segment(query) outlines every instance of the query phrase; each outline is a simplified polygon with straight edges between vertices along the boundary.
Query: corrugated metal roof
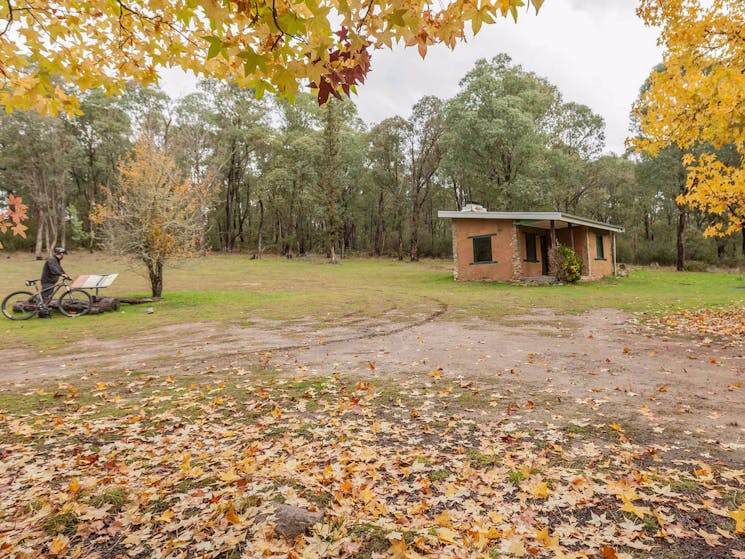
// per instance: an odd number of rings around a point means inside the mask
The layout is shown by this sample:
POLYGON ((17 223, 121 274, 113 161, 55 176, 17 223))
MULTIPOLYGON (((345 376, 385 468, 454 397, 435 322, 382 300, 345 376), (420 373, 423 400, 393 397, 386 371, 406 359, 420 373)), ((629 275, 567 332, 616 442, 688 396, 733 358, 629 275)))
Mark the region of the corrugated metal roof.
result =
MULTIPOLYGON (((581 225, 621 233, 626 232, 623 227, 590 219, 559 212, 502 212, 480 211, 441 211, 438 211, 438 218, 453 219, 488 219, 515 220, 523 222, 522 224, 542 228, 549 228, 551 220, 566 224, 581 225)), ((554 224, 560 228, 560 224, 554 224)))

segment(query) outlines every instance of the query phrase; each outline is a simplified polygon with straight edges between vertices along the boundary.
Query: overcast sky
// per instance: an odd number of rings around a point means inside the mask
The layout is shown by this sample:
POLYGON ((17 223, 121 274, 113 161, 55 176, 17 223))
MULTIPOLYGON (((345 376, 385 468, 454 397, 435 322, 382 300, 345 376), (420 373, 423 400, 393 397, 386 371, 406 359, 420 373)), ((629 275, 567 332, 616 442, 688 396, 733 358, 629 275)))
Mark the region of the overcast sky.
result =
MULTIPOLYGON (((358 88, 358 95, 353 97, 362 118, 369 124, 397 114, 408 118, 412 105, 424 95, 434 95, 446 99, 458 93, 458 83, 478 58, 488 58, 505 51, 518 64, 557 85, 565 100, 588 105, 606 120, 606 152, 622 153, 628 132, 630 107, 649 72, 661 59, 661 52, 656 45, 656 31, 645 27, 635 14, 636 0, 546 0, 539 14, 521 10, 517 25, 510 19, 483 27, 478 36, 452 50, 439 47, 431 48, 423 61, 415 48, 375 51, 372 58, 372 69, 365 84, 358 88)), ((194 89, 193 81, 169 71, 161 85, 171 95, 177 97, 194 89)))

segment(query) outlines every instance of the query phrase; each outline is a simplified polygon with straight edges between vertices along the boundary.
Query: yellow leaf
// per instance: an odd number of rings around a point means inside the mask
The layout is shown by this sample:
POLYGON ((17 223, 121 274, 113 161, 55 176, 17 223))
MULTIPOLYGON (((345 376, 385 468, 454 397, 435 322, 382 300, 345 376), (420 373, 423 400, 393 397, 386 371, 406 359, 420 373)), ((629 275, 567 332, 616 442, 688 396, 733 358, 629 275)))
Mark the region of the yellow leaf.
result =
POLYGON ((536 498, 548 498, 548 487, 546 483, 542 481, 539 481, 530 487, 529 491, 532 496, 536 498))
POLYGON ((69 539, 63 534, 58 534, 52 541, 49 546, 49 551, 50 555, 57 556, 61 555, 66 552, 69 547, 69 539))
POLYGON ((635 515, 639 518, 642 519, 647 515, 651 514, 650 508, 644 507, 638 507, 633 504, 625 495, 621 495, 621 498, 625 505, 620 509, 625 512, 629 512, 635 515))
POLYGON ((439 540, 444 543, 449 544, 456 544, 458 536, 457 532, 445 527, 440 528, 436 529, 436 533, 439 540))
POLYGON ((735 532, 739 534, 745 534, 745 504, 741 506, 737 511, 729 512, 729 510, 727 514, 736 521, 735 532))
POLYGON ((550 536, 548 527, 536 531, 535 537, 537 542, 541 544, 548 549, 557 549, 559 541, 559 536, 550 536))
POLYGON ((71 481, 70 482, 68 489, 70 493, 76 493, 79 491, 80 487, 79 481, 77 477, 73 477, 71 481))
POLYGON ((366 488, 360 492, 360 497, 362 498, 363 502, 368 503, 374 499, 375 497, 375 493, 371 490, 366 488))
POLYGON ((231 469, 226 472, 221 472, 223 473, 218 474, 218 478, 223 481, 229 483, 230 483, 238 480, 242 478, 236 474, 234 470, 231 469))

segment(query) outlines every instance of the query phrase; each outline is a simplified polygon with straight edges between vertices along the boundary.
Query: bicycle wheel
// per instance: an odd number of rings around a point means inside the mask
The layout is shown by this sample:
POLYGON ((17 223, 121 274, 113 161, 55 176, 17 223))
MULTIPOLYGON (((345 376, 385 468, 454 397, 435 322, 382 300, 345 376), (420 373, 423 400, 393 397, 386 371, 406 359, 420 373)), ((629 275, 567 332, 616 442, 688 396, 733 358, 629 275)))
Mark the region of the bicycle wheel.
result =
POLYGON ((2 312, 4 316, 12 320, 25 320, 30 318, 37 314, 39 310, 39 302, 38 295, 25 291, 18 291, 6 296, 2 303, 2 312))
POLYGON ((61 313, 68 317, 72 317, 83 316, 89 312, 91 305, 91 296, 87 291, 80 289, 74 289, 65 292, 59 297, 58 304, 58 308, 61 313))

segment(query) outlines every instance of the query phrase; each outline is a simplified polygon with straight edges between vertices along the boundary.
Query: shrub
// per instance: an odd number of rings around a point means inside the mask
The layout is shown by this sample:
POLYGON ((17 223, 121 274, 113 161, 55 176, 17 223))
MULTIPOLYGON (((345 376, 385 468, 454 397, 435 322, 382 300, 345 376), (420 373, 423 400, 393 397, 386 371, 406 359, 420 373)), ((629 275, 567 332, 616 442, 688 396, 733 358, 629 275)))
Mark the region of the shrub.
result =
POLYGON ((692 272, 704 272, 708 271, 708 263, 696 260, 689 260, 684 263, 684 267, 685 271, 692 272))
POLYGON ((568 283, 574 283, 580 280, 583 270, 583 264, 581 259, 574 250, 569 247, 559 245, 556 249, 556 255, 555 262, 556 270, 555 275, 557 280, 568 283))

